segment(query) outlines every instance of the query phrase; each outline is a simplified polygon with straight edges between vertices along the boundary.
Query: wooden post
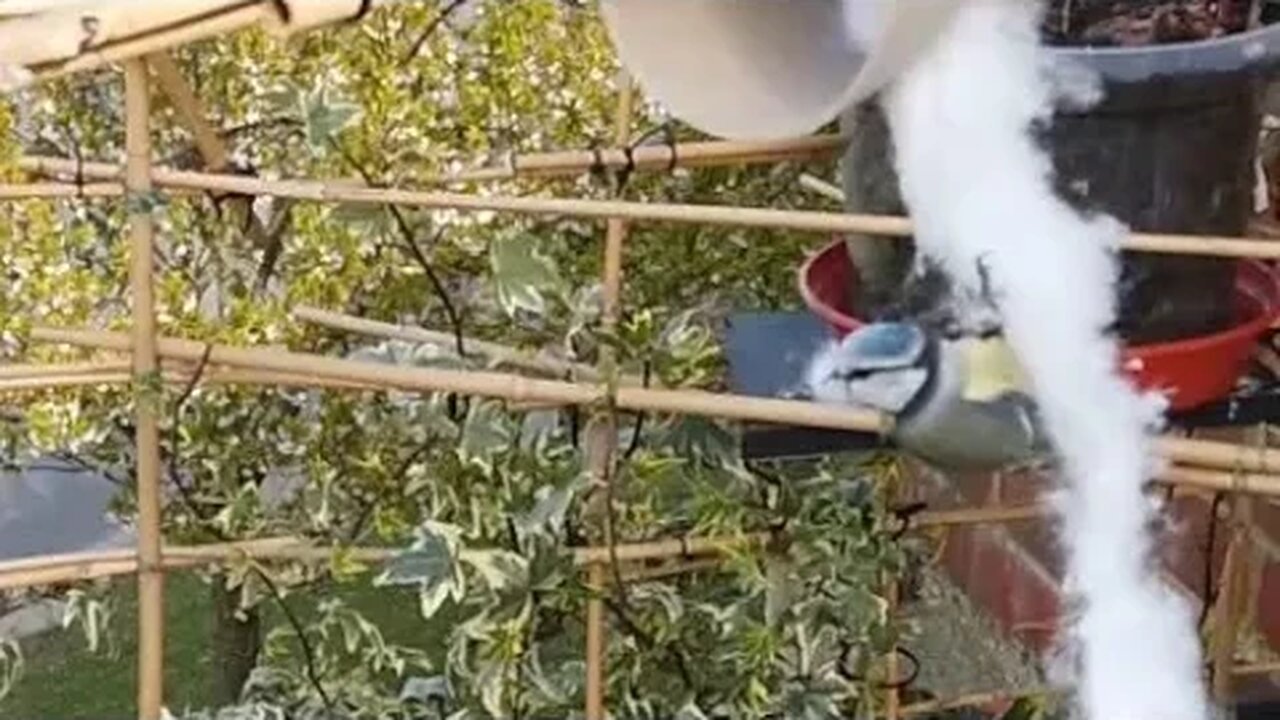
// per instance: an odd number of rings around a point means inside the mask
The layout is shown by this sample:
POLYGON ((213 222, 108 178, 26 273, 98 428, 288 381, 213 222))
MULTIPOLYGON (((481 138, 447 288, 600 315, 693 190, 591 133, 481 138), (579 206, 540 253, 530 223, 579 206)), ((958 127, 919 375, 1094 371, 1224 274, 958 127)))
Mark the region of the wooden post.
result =
POLYGON ((1221 705, 1227 704, 1233 695, 1235 654, 1243 619, 1247 614, 1249 599, 1247 593, 1254 549, 1251 537, 1252 522, 1251 499, 1246 496, 1238 495, 1233 498, 1229 520, 1230 538, 1219 580, 1219 591, 1211 647, 1213 667, 1213 693, 1215 701, 1221 705))
MULTIPOLYGON (((902 713, 901 695, 899 685, 901 670, 898 653, 899 645, 895 636, 885 663, 886 688, 884 717, 888 720, 900 720, 902 713)), ((886 571, 884 579, 886 610, 886 621, 892 630, 896 624, 900 610, 901 580, 896 573, 886 571)), ((902 493, 902 478, 900 473, 894 472, 886 484, 887 506, 892 507, 897 503, 902 493)))
MULTIPOLYGON (((617 382, 613 348, 605 346, 600 351, 600 374, 609 387, 608 406, 589 426, 587 460, 592 482, 590 512, 604 522, 606 544, 613 545, 617 541, 607 519, 609 498, 608 484, 613 482, 612 469, 616 447, 617 425, 614 399, 617 382)), ((586 720, 605 720, 605 693, 607 654, 606 628, 602 600, 598 595, 589 599, 587 610, 586 687, 586 720)), ((626 220, 618 218, 608 218, 602 271, 603 293, 602 325, 607 332, 616 326, 620 305, 622 269, 622 252, 627 232, 626 220)), ((618 75, 619 101, 615 129, 616 144, 621 148, 629 144, 633 96, 633 86, 631 76, 623 69, 618 75)), ((593 593, 604 594, 606 583, 605 565, 596 562, 589 569, 589 580, 593 593)))
POLYGON ((148 71, 144 61, 136 59, 125 62, 126 104, 126 199, 129 204, 129 221, 131 240, 131 281, 133 308, 133 373, 139 392, 136 399, 136 474, 138 514, 138 671, 137 700, 139 720, 159 720, 163 705, 164 604, 164 581, 161 552, 160 448, 154 377, 159 371, 153 288, 153 224, 150 212, 151 177, 150 105, 148 71))
MULTIPOLYGON (((898 720, 901 716, 901 699, 898 685, 900 673, 900 665, 898 661, 898 646, 896 640, 886 660, 886 678, 885 717, 889 720, 898 720)), ((900 585, 896 578, 890 577, 886 590, 886 600, 888 621, 894 624, 899 608, 900 585)))

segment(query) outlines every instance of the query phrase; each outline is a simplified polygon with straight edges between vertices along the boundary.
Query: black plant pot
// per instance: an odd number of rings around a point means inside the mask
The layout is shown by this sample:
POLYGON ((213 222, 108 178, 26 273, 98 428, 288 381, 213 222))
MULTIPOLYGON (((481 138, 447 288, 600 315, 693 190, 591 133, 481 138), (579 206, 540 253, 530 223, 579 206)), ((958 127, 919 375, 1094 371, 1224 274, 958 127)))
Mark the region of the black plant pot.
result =
MULTIPOLYGON (((1138 231, 1241 236, 1245 232, 1252 209, 1255 155, 1260 125, 1260 103, 1267 79, 1280 63, 1280 24, 1216 40, 1129 48, 1055 47, 1056 55, 1096 70, 1104 82, 1105 100, 1084 111, 1061 110, 1042 138, 1057 168, 1059 192, 1077 207, 1109 213, 1138 231)), ((1233 320, 1235 261, 1200 257, 1125 253, 1119 301, 1119 332, 1129 344, 1157 342, 1205 334, 1226 328, 1233 320)), ((853 109, 841 121, 854 138, 845 156, 845 185, 849 211, 895 213, 903 210, 891 161, 891 142, 879 109, 869 105, 853 109)), ((856 239, 852 251, 858 267, 877 276, 862 278, 864 291, 854 305, 872 314, 885 303, 886 288, 897 285, 907 264, 895 242, 856 239)))
MULTIPOLYGON (((1105 100, 1084 112, 1061 111, 1044 137, 1058 173, 1059 191, 1080 208, 1107 212, 1139 231, 1237 236, 1245 234, 1252 209, 1261 100, 1267 79, 1280 60, 1280 25, 1214 40, 1130 48, 1056 48, 1059 56, 1097 70, 1104 82, 1105 100)), ((1120 334, 1131 343, 1160 342, 1223 330, 1233 321, 1235 261, 1202 257, 1126 253, 1123 260, 1119 308, 1120 334)))

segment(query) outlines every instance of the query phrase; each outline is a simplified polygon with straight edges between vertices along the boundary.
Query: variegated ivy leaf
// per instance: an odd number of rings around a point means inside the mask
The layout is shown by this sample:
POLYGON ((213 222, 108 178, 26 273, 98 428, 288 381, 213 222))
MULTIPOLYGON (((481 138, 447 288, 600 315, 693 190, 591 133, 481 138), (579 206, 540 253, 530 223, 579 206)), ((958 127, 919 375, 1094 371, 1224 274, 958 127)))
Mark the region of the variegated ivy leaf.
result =
POLYGON ((789 684, 785 689, 778 703, 781 715, 789 719, 804 720, 837 720, 846 716, 837 705, 830 688, 814 688, 797 684, 789 684))
POLYGON ((475 569, 489 587, 495 590, 502 590, 525 585, 528 581, 528 561, 523 557, 509 551, 496 549, 487 550, 463 550, 459 558, 475 569))
POLYGON ((334 99, 326 90, 321 89, 302 96, 300 109, 303 119, 308 143, 314 151, 322 153, 327 150, 331 141, 340 132, 358 118, 361 112, 361 107, 353 103, 334 99))
POLYGON ((701 710, 695 702, 691 700, 682 707, 675 715, 675 720, 709 720, 708 716, 701 710))
POLYGON ((418 585, 420 593, 421 610, 424 617, 431 618, 448 599, 462 597, 465 587, 458 563, 460 530, 456 527, 428 521, 418 532, 418 537, 409 549, 395 556, 375 580, 375 585, 418 585))
POLYGON ((449 683, 447 677, 439 675, 428 677, 421 677, 415 676, 407 678, 403 685, 399 695, 400 701, 414 701, 425 704, 436 702, 447 702, 450 697, 449 683))
POLYGON ((513 438, 512 422, 499 403, 491 401, 478 401, 472 403, 462 429, 462 438, 458 450, 460 457, 469 462, 473 462, 485 468, 489 468, 492 457, 510 448, 513 438))
POLYGON ((682 416, 672 420, 659 431, 654 439, 654 443, 661 447, 668 447, 679 456, 699 458, 712 465, 734 465, 738 458, 738 445, 732 432, 717 422, 696 416, 682 416))
POLYGON ((5 639, 0 642, 0 699, 7 697, 12 691, 15 684, 22 676, 25 665, 25 659, 21 648, 15 640, 5 639))
POLYGON ((566 287, 553 262, 545 256, 538 253, 535 240, 529 236, 517 235, 504 235, 494 239, 490 248, 490 260, 499 303, 506 312, 513 315, 522 310, 539 315, 546 311, 546 294, 562 295, 566 287))
POLYGON ((542 486, 535 493, 536 503, 530 511, 517 520, 517 529, 523 538, 538 533, 547 533, 558 538, 564 526, 569 510, 574 499, 588 484, 588 478, 582 474, 577 474, 571 481, 560 487, 542 486))

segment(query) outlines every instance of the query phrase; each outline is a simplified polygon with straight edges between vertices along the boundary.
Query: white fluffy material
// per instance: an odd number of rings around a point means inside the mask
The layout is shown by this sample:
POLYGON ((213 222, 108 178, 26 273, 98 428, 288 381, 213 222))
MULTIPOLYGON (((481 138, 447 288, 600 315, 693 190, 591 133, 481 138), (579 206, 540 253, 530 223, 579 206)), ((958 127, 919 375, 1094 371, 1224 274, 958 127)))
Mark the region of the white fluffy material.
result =
POLYGON ((1141 396, 1118 372, 1118 346, 1103 334, 1113 317, 1117 242, 1126 229, 1109 217, 1084 218, 1058 198, 1051 187, 1052 164, 1028 132, 1036 124, 1050 121, 1056 99, 1082 104, 1096 99, 1096 89, 1073 69, 1051 73, 1048 52, 1039 44, 1037 4, 1023 0, 970 1, 940 42, 888 91, 885 102, 894 137, 903 194, 914 220, 920 249, 940 259, 954 280, 974 288, 978 282, 977 259, 984 258, 996 294, 1006 334, 1027 372, 1050 437, 1061 457, 1064 487, 1059 495, 1068 574, 1067 589, 1079 595, 1080 610, 1072 625, 1074 677, 1081 714, 1090 720, 1206 720, 1209 711, 1200 671, 1200 650, 1189 605, 1163 584, 1150 560, 1152 540, 1146 527, 1153 511, 1141 489, 1152 471, 1150 434, 1160 417, 1159 401, 1141 396))

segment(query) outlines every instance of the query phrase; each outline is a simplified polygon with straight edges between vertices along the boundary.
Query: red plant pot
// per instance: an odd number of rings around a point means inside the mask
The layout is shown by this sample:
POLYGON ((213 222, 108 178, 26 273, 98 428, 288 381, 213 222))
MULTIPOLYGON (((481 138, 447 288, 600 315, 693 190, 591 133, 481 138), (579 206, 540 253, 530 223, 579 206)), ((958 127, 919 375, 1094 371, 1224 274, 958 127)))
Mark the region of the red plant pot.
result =
MULTIPOLYGON (((1129 346, 1123 349, 1124 369, 1141 389, 1162 391, 1168 396, 1171 410, 1185 410, 1228 396, 1247 368, 1254 346, 1263 333, 1275 323, 1280 310, 1280 281, 1272 267, 1260 261, 1243 259, 1238 265, 1236 281, 1236 325, 1221 332, 1170 342, 1129 346)), ((841 338, 864 323, 848 305, 859 277, 842 240, 836 240, 808 259, 799 269, 799 289, 806 306, 827 324, 841 338)))

